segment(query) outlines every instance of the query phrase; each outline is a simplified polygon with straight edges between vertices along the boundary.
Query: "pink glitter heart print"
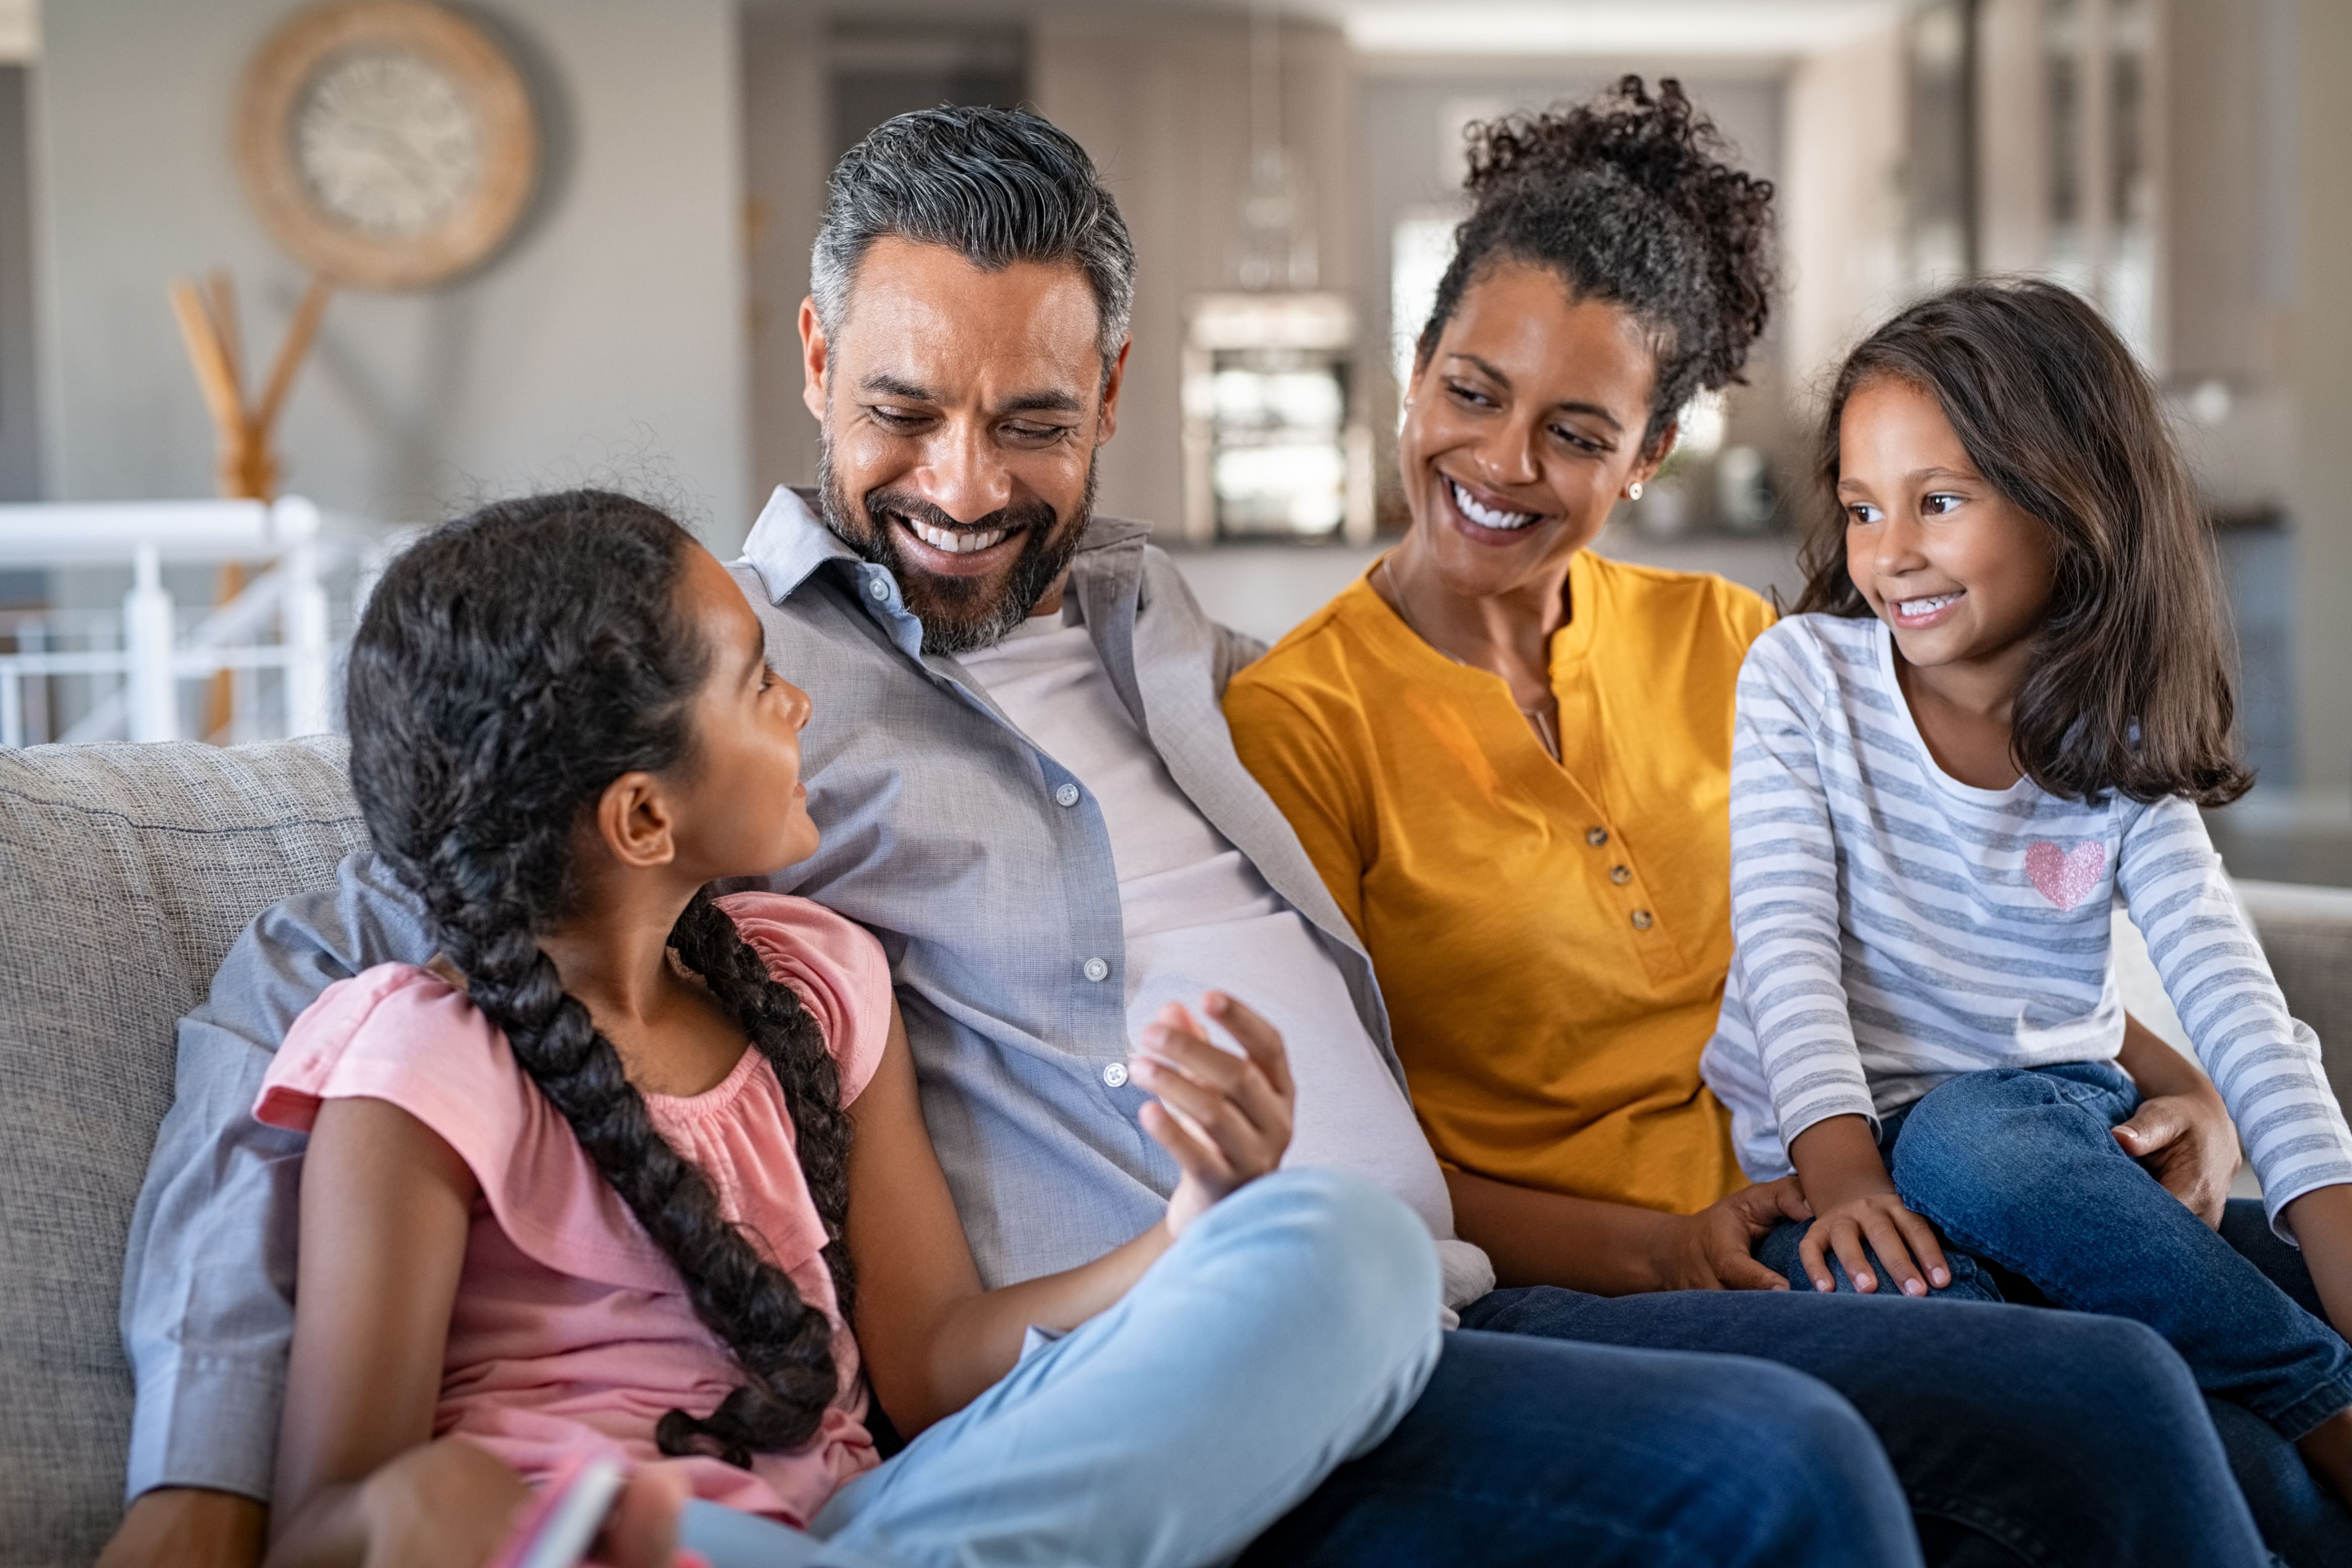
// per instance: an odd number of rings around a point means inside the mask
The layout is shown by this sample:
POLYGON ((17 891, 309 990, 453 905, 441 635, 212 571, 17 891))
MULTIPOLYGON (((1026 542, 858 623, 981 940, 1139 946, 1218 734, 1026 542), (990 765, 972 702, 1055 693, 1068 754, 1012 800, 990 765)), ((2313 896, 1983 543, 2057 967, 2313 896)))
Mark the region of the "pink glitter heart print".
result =
POLYGON ((2070 852, 2049 841, 2038 841, 2029 845, 2024 860, 2027 873, 2034 887, 2061 910, 2071 911, 2097 889, 2105 869, 2106 850, 2104 843, 2096 840, 2079 843, 2070 852))

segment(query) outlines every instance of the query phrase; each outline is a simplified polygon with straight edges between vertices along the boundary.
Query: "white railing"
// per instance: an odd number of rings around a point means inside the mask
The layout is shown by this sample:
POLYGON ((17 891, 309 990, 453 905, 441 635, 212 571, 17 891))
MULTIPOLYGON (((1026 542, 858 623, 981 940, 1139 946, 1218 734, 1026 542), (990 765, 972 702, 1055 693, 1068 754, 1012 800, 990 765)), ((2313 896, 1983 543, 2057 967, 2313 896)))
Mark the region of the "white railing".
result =
POLYGON ((0 567, 129 566, 133 581, 119 612, 42 611, 0 616, 0 634, 15 650, 0 654, 0 746, 24 745, 31 716, 37 739, 166 741, 181 738, 181 685, 229 672, 237 683, 238 739, 313 733, 332 729, 329 574, 354 563, 353 606, 362 600, 384 553, 378 531, 323 514, 308 500, 290 497, 270 502, 227 500, 0 506, 0 567), (234 597, 187 623, 163 584, 167 563, 237 563, 259 571, 234 597), (90 700, 62 734, 53 731, 48 682, 55 677, 93 677, 90 700), (276 671, 281 724, 259 728, 259 672, 276 671))

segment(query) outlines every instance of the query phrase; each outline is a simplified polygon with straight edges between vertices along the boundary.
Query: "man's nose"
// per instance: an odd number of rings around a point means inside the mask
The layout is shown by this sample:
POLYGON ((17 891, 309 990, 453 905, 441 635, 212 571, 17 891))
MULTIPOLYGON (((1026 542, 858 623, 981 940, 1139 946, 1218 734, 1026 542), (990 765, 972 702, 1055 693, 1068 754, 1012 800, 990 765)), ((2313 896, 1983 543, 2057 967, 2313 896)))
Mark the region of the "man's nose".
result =
POLYGON ((927 500, 960 523, 972 523, 1007 506, 1011 500, 1014 483, 1002 456, 981 430, 958 425, 942 431, 935 437, 916 481, 927 500))

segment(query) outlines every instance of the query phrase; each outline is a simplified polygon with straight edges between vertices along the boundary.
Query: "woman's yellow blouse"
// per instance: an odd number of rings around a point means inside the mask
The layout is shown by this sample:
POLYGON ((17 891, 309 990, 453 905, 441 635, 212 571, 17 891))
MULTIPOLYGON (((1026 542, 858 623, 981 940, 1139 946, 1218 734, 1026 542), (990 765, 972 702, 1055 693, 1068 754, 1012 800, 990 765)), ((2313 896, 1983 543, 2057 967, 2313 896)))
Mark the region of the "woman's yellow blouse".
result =
POLYGON ((1283 812, 1370 952, 1419 1117, 1439 1157, 1453 1167, 1528 1187, 1689 1213, 1743 1184, 1729 1145, 1727 1115, 1698 1078, 1729 963, 1727 798, 1736 677, 1749 645, 1772 620, 1758 595, 1719 579, 1617 563, 1582 551, 1570 567, 1570 619, 1552 638, 1551 668, 1563 758, 1555 764, 1496 676, 1457 665, 1420 640, 1361 579, 1233 679, 1224 702, 1239 754, 1283 812))

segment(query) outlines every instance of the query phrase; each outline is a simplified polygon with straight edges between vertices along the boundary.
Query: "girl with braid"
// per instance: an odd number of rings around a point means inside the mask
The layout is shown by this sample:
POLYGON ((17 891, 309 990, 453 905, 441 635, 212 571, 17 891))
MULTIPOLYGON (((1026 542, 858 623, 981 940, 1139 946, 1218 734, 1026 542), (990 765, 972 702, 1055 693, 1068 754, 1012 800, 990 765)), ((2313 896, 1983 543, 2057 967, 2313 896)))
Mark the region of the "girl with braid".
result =
POLYGON ((1202 1008, 1238 1049, 1174 1006, 1139 1039, 1132 1072, 1159 1097, 1141 1120, 1186 1173, 1160 1224, 1087 1267, 983 1290, 924 1127, 884 954, 864 931, 805 900, 760 893, 712 899, 709 883, 775 872, 815 849, 798 752, 809 699, 767 667, 759 623, 728 573, 670 519, 623 496, 582 491, 493 505, 423 540, 384 574, 353 641, 349 677, 352 783, 373 844, 427 910, 442 955, 429 969, 384 964, 330 988, 288 1035, 257 1108, 264 1121, 306 1130, 295 1331, 280 1446, 271 1563, 481 1563, 507 1535, 530 1489, 589 1458, 616 1459, 632 1476, 594 1550, 614 1564, 667 1563, 678 1541, 713 1563, 1194 1564, 1227 1559, 1345 1459, 1381 1438, 1418 1394, 1438 1350, 1437 1269, 1425 1228, 1393 1198, 1332 1172, 1276 1172, 1290 1133, 1292 1089, 1280 1039, 1243 1005, 1212 993, 1202 1008), (886 1462, 875 1434, 913 1437, 886 1462))

